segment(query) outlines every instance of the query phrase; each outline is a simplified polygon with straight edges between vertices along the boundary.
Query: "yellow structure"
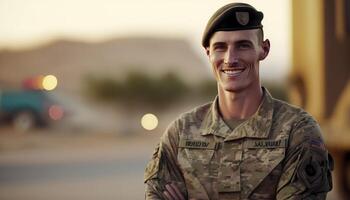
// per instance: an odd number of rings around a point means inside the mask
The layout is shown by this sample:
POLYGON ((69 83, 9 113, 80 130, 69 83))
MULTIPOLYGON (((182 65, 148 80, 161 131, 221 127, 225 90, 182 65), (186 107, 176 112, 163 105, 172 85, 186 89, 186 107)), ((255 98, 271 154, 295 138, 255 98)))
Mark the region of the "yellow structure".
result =
POLYGON ((289 90, 290 101, 304 108, 314 116, 320 123, 324 131, 324 137, 329 148, 336 159, 336 169, 339 169, 338 175, 342 176, 340 184, 346 193, 350 194, 350 174, 348 177, 350 166, 350 0, 291 0, 292 7, 293 45, 293 61, 291 75, 291 82, 289 90))

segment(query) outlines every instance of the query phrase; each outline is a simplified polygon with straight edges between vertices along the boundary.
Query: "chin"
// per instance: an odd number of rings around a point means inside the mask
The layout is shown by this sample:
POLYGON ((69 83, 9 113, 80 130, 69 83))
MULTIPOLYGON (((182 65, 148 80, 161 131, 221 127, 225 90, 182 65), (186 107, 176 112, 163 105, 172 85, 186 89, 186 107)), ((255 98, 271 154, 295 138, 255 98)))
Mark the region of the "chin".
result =
POLYGON ((246 88, 242 86, 228 86, 223 88, 224 90, 224 91, 228 92, 232 92, 237 93, 242 91, 246 88))

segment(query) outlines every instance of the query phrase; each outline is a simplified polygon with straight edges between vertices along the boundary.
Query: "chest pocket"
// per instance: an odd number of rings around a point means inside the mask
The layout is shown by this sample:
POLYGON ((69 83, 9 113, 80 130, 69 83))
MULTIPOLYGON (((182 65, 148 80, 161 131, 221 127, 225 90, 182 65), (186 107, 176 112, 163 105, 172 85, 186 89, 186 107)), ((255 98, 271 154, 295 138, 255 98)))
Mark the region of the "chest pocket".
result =
POLYGON ((202 139, 200 140, 190 139, 186 139, 180 138, 178 152, 178 162, 183 173, 185 180, 188 194, 188 198, 205 199, 209 199, 210 185, 216 173, 217 176, 217 167, 215 167, 215 161, 213 164, 213 158, 215 153, 216 145, 215 141, 202 139))
POLYGON ((278 179, 272 178, 280 175, 280 170, 276 168, 281 162, 285 156, 285 150, 287 142, 286 138, 281 140, 250 140, 245 142, 245 146, 243 154, 243 158, 241 166, 242 197, 247 198, 253 191, 256 188, 262 183, 264 179, 270 177, 271 181, 269 183, 271 189, 277 184, 278 179))
POLYGON ((190 139, 185 139, 181 138, 179 144, 179 149, 178 160, 180 165, 187 171, 191 173, 195 173, 194 172, 200 176, 210 176, 209 169, 209 164, 213 158, 216 147, 216 145, 215 141, 200 140, 190 139))

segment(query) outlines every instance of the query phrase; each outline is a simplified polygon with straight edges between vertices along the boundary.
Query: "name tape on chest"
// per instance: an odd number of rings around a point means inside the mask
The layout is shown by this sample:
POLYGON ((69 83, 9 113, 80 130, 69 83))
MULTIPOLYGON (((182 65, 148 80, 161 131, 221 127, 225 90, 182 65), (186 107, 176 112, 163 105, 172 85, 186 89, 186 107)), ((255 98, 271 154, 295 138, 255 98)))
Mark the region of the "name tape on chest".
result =
POLYGON ((212 142, 200 140, 182 139, 180 139, 179 146, 181 148, 188 148, 205 149, 213 149, 213 151, 216 147, 216 142, 212 141, 212 142))
POLYGON ((279 140, 258 140, 248 141, 247 144, 247 148, 257 149, 258 148, 285 148, 287 144, 287 139, 283 139, 279 140))

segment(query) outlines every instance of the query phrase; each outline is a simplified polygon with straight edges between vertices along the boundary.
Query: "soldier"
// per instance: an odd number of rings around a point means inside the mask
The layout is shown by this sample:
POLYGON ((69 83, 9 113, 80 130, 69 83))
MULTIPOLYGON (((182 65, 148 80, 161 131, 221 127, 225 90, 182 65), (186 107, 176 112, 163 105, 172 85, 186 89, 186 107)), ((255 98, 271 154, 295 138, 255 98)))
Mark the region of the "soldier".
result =
POLYGON ((332 190, 331 173, 333 162, 325 147, 319 126, 313 118, 303 110, 287 103, 273 98, 265 87, 261 87, 259 75, 259 62, 265 59, 270 51, 270 40, 264 39, 262 25, 263 13, 248 4, 240 3, 231 3, 221 8, 210 18, 204 32, 202 44, 206 51, 218 86, 218 95, 213 102, 196 108, 188 113, 184 113, 168 127, 154 153, 145 171, 146 199, 289 199, 325 199, 327 192, 332 190))

